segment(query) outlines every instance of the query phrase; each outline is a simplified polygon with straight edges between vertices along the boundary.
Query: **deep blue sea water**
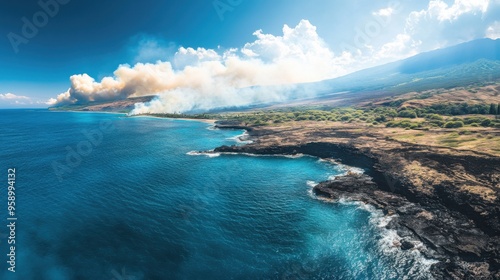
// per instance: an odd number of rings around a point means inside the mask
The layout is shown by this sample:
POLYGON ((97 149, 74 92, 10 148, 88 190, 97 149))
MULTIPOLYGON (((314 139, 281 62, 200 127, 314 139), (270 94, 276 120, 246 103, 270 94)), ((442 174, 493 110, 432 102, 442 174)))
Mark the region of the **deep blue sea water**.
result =
POLYGON ((314 158, 259 157, 240 155, 223 155, 216 157, 188 155, 190 151, 209 150, 221 145, 235 145, 234 137, 243 132, 209 129, 209 123, 149 118, 130 118, 115 114, 54 112, 40 110, 0 110, 1 173, 4 180, 0 194, 0 279, 217 279, 404 279, 414 279, 427 273, 417 252, 403 252, 391 246, 393 233, 379 228, 380 214, 354 204, 336 204, 318 200, 311 195, 310 181, 318 182, 343 172, 343 168, 322 162, 314 158), (16 274, 7 271, 7 213, 7 168, 16 168, 16 274), (72 156, 77 152, 82 154, 79 159, 72 156))

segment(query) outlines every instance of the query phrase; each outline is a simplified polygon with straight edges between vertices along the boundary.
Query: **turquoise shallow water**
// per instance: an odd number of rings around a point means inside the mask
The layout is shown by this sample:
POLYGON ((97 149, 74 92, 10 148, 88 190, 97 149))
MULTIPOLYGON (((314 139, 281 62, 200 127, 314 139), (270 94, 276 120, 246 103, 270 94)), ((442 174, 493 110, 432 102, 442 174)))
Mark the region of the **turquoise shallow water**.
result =
MULTIPOLYGON (((225 131, 209 129, 206 123, 149 118, 127 118, 122 115, 89 113, 62 113, 34 110, 4 110, 0 112, 1 173, 14 166, 17 171, 17 232, 16 274, 8 273, 5 256, 0 267, 0 279, 326 279, 400 279, 405 276, 415 278, 426 273, 418 255, 399 251, 384 245, 392 234, 377 228, 377 215, 353 204, 332 204, 315 199, 310 193, 310 181, 318 182, 343 172, 340 167, 324 163, 314 158, 257 157, 238 155, 223 155, 216 157, 187 155, 192 151, 213 149, 218 146, 236 144, 233 138, 243 131, 225 131), (84 152, 79 161, 70 157, 72 151, 84 152), (95 143, 87 142, 87 133, 95 143), (100 130, 103 137, 97 137, 96 130, 100 130)), ((0 218, 6 222, 6 189, 0 195, 0 218)), ((5 235, 1 235, 0 257, 8 253, 5 235)))

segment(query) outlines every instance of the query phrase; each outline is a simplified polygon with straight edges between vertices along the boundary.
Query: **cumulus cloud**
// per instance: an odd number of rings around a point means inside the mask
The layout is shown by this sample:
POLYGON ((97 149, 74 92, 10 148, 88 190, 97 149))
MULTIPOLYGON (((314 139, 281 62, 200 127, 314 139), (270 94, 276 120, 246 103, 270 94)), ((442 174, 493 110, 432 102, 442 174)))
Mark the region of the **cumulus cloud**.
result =
POLYGON ((383 45, 378 51, 375 56, 375 58, 380 59, 384 59, 395 60, 399 59, 403 57, 409 57, 417 54, 418 52, 416 50, 420 42, 413 41, 410 35, 406 34, 398 34, 394 40, 383 45))
POLYGON ((420 13, 416 13, 417 16, 426 16, 437 19, 440 21, 453 21, 458 19, 461 15, 469 13, 485 13, 488 9, 489 4, 491 0, 456 0, 452 5, 448 5, 448 4, 441 0, 434 0, 430 2, 427 11, 421 11, 420 13))
POLYGON ((324 80, 344 74, 348 71, 345 67, 349 64, 350 55, 346 53, 335 56, 318 34, 315 26, 303 19, 295 28, 285 25, 281 36, 266 34, 261 30, 255 31, 256 41, 245 44, 241 49, 230 49, 222 52, 218 50, 199 48, 198 49, 180 47, 171 61, 159 61, 155 63, 138 63, 134 66, 122 65, 115 71, 113 77, 106 77, 98 81, 86 74, 75 75, 70 78, 71 86, 67 91, 48 101, 48 105, 77 104, 98 101, 114 100, 147 95, 160 95, 153 102, 137 105, 133 113, 163 113, 184 112, 199 109, 206 110, 231 106, 244 106, 259 102, 271 102, 287 100, 286 92, 290 89, 287 85, 324 80), (271 92, 255 88, 255 86, 273 86, 271 92))
POLYGON ((30 98, 26 96, 24 96, 16 95, 11 93, 7 93, 5 94, 0 94, 0 100, 6 100, 17 101, 19 102, 21 100, 30 100, 30 98))
POLYGON ((486 37, 491 37, 495 35, 495 25, 488 26, 492 23, 484 18, 491 6, 499 6, 500 1, 484 0, 456 0, 449 4, 442 0, 431 0, 425 9, 410 12, 406 19, 403 30, 392 40, 382 45, 379 49, 372 51, 371 56, 374 61, 392 61, 408 57, 419 53, 449 46, 484 37, 486 29, 486 37))
POLYGON ((386 8, 382 9, 381 9, 373 13, 374 16, 389 17, 394 14, 395 10, 391 7, 386 8))
POLYGON ((495 40, 500 38, 500 21, 495 21, 492 25, 488 27, 485 34, 487 38, 493 39, 495 40))
POLYGON ((6 104, 18 106, 20 105, 35 104, 30 97, 19 95, 18 95, 11 93, 6 93, 4 94, 0 94, 0 104, 6 105, 4 104, 6 104))
POLYGON ((198 49, 180 47, 178 51, 174 55, 173 63, 176 69, 183 69, 188 66, 199 66, 203 62, 217 61, 221 61, 222 58, 215 50, 202 48, 196 48, 198 49))
POLYGON ((442 30, 442 26, 451 25, 455 27, 462 27, 459 21, 469 16, 473 16, 480 23, 482 14, 486 13, 490 4, 490 0, 455 0, 453 4, 449 5, 445 2, 441 0, 431 0, 428 5, 427 9, 419 11, 414 11, 409 14, 406 25, 406 31, 409 33, 423 33, 424 30, 431 33, 442 30))

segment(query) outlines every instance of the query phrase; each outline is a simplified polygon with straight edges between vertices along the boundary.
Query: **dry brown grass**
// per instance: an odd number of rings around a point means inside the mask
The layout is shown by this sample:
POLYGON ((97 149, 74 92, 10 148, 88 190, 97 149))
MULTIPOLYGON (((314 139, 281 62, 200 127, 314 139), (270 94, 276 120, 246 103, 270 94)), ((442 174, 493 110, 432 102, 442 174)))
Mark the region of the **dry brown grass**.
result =
MULTIPOLYGON (((256 128, 258 135, 255 144, 261 147, 272 146, 292 146, 315 142, 341 144, 345 144, 371 157, 376 158, 379 165, 395 178, 402 178, 409 181, 417 192, 431 196, 435 194, 435 186, 446 185, 454 187, 459 191, 475 195, 486 201, 493 202, 497 199, 498 186, 493 182, 497 182, 495 175, 485 175, 484 170, 475 170, 473 166, 460 160, 467 157, 473 158, 478 161, 491 160, 500 156, 500 132, 492 128, 473 128, 455 130, 451 129, 409 130, 398 128, 375 127, 364 123, 351 123, 304 121, 277 124, 256 128)), ((497 170, 494 165, 487 167, 497 170)), ((490 170, 488 174, 496 172, 490 170)))
POLYGON ((303 143, 317 136, 317 140, 327 142, 334 141, 345 143, 352 141, 352 137, 348 136, 344 136, 340 133, 334 134, 329 132, 342 131, 349 132, 349 135, 356 135, 358 139, 366 143, 376 143, 380 145, 387 145, 382 139, 394 140, 400 142, 435 147, 441 147, 452 148, 457 150, 478 152, 495 156, 500 156, 500 130, 495 128, 473 127, 468 127, 457 129, 448 129, 436 128, 428 130, 409 130, 401 128, 387 128, 384 126, 374 126, 364 123, 319 122, 313 121, 305 121, 301 122, 292 122, 270 125, 274 131, 287 132, 288 137, 286 139, 276 138, 275 143, 285 140, 287 144, 303 143))
POLYGON ((403 103, 401 107, 413 107, 420 108, 429 106, 433 104, 444 103, 458 103, 481 104, 489 104, 493 103, 496 104, 500 103, 500 85, 488 85, 490 86, 476 87, 474 86, 466 88, 462 87, 450 89, 439 89, 431 90, 419 93, 415 92, 404 94, 392 99, 384 99, 376 102, 373 104, 378 104, 385 103, 389 100, 395 101, 400 100, 408 100, 403 103))
POLYGON ((496 192, 494 190, 481 186, 475 186, 465 185, 467 186, 463 186, 460 188, 462 191, 466 191, 470 193, 478 195, 485 200, 492 202, 494 202, 497 198, 496 192))
POLYGON ((391 128, 387 130, 387 136, 398 141, 429 146, 453 148, 459 150, 468 150, 492 155, 496 156, 500 156, 500 132, 498 129, 490 128, 469 128, 455 129, 435 129, 427 131, 413 130, 407 130, 395 128, 391 128))

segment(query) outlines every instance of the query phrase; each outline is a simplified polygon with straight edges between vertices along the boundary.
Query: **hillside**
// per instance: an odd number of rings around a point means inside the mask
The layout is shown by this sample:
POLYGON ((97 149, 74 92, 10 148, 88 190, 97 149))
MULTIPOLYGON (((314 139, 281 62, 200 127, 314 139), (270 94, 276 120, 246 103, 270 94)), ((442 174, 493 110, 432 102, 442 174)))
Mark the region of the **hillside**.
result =
POLYGON ((59 111, 78 111, 101 112, 129 113, 133 109, 135 104, 138 103, 148 102, 152 100, 155 96, 146 96, 142 97, 137 97, 107 102, 91 102, 87 104, 66 105, 50 108, 50 110, 59 111))
POLYGON ((315 88, 321 89, 319 95, 314 101, 320 101, 326 103, 348 105, 372 98, 378 98, 408 93, 437 89, 448 89, 472 85, 479 86, 484 86, 500 80, 500 40, 482 39, 473 41, 456 46, 420 54, 407 59, 357 72, 346 76, 313 84, 302 85, 300 90, 305 91, 315 88), (343 94, 331 95, 331 93, 346 92, 343 94))

